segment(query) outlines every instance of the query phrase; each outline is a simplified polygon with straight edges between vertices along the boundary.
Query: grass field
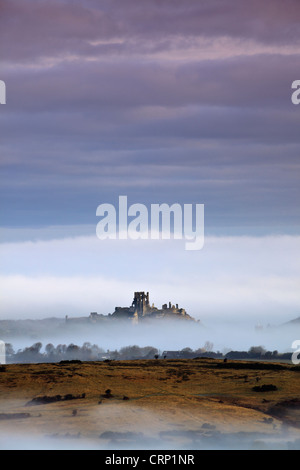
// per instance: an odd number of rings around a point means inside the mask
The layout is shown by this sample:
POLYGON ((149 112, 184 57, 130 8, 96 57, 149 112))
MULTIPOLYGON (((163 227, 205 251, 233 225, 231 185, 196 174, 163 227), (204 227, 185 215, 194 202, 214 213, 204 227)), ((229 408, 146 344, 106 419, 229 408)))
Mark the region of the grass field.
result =
POLYGON ((201 358, 192 360, 150 360, 98 362, 72 362, 40 364, 12 364, 0 367, 0 448, 52 447, 67 448, 168 448, 300 448, 300 377, 299 368, 286 364, 254 362, 210 360, 201 358), (271 385, 275 390, 263 391, 265 387, 271 385))

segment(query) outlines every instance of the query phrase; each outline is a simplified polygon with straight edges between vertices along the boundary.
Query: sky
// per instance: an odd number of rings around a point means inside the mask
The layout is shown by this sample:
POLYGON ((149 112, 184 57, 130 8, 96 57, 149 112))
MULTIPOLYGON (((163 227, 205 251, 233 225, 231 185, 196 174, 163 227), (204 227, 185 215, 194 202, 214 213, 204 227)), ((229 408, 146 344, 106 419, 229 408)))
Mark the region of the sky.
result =
POLYGON ((251 318, 269 321, 275 313, 278 321, 299 316, 300 245, 299 194, 300 107, 291 103, 291 83, 299 78, 300 40, 300 8, 298 0, 235 1, 231 0, 138 0, 2 0, 0 7, 0 79, 6 82, 7 103, 0 106, 0 234, 1 318, 72 314, 88 314, 90 310, 112 310, 116 304, 130 305, 134 290, 147 290, 156 303, 173 299, 199 318, 251 318), (119 195, 127 195, 129 204, 142 203, 148 207, 153 203, 205 204, 205 246, 198 252, 186 252, 181 242, 100 241, 96 238, 97 206, 103 203, 117 204, 119 195))

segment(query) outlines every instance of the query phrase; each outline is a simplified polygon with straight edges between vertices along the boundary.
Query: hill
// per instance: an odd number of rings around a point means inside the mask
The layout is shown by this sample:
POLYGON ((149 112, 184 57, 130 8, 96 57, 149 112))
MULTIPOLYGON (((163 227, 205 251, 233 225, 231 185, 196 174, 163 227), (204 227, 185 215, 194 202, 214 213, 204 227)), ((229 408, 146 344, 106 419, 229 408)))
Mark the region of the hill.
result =
POLYGON ((257 364, 244 361, 224 361, 200 358, 193 360, 155 360, 90 362, 70 361, 48 364, 14 364, 3 366, 0 371, 0 418, 5 426, 5 432, 0 435, 0 445, 4 445, 9 436, 10 444, 17 448, 28 438, 32 447, 46 444, 52 448, 78 448, 86 446, 93 448, 200 448, 292 448, 299 445, 300 431, 299 427, 300 407, 300 369, 289 365, 257 364))

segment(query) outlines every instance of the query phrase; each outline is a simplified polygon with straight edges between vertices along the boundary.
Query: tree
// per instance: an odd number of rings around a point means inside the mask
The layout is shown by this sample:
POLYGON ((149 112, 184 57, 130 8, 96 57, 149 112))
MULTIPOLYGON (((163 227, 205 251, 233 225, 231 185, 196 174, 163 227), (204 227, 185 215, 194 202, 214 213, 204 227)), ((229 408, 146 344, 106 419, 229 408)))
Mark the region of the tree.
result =
POLYGON ((141 357, 142 356, 141 349, 140 347, 136 345, 134 345, 130 346, 124 347, 120 349, 120 354, 122 358, 129 359, 136 359, 141 357))
POLYGON ((80 355, 80 347, 72 343, 70 344, 69 344, 66 350, 67 356, 71 358, 72 359, 78 359, 80 355))
POLYGON ((34 343, 31 347, 30 350, 33 352, 38 354, 38 352, 39 354, 42 347, 42 343, 40 342, 36 342, 38 343, 34 343))
POLYGON ((265 348, 262 346, 252 346, 249 350, 249 355, 252 357, 259 357, 263 355, 267 352, 265 348))
POLYGON ((45 347, 45 351, 48 356, 50 356, 54 354, 55 350, 55 348, 53 344, 52 343, 48 343, 45 347))
POLYGON ((58 346, 57 344, 56 350, 56 354, 59 356, 63 356, 66 352, 67 346, 64 344, 59 344, 58 346))
POLYGON ((5 343, 5 350, 7 358, 8 356, 12 356, 16 353, 15 352, 11 343, 5 343))
POLYGON ((184 348, 180 351, 184 353, 186 352, 187 353, 192 353, 193 351, 191 348, 187 347, 184 348))

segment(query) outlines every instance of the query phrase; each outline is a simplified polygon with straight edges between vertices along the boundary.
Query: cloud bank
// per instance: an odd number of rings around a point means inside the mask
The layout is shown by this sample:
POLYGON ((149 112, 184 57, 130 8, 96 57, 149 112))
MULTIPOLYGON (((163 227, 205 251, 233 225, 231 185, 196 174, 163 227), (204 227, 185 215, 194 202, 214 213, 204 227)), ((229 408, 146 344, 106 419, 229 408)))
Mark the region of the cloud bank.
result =
POLYGON ((299 110, 291 102, 291 83, 298 78, 299 48, 299 0, 235 1, 213 0, 209 2, 132 0, 69 1, 5 0, 1 3, 0 31, 2 76, 7 85, 7 104, 1 108, 1 226, 38 226, 94 223, 95 207, 104 202, 114 202, 121 190, 135 202, 148 203, 157 202, 206 203, 209 227, 215 234, 262 233, 299 233, 299 131, 299 110))
POLYGON ((0 244, 1 268, 1 318, 43 318, 51 316, 88 316, 91 311, 105 314, 112 313, 116 305, 125 306, 131 304, 133 292, 140 290, 150 291, 151 302, 159 307, 166 302, 178 303, 192 315, 208 324, 219 319, 230 322, 237 320, 253 325, 258 322, 273 324, 291 319, 299 315, 299 252, 300 238, 291 236, 263 237, 206 237, 204 248, 197 252, 184 251, 184 240, 98 240, 95 235, 52 240, 26 241, 0 244))

